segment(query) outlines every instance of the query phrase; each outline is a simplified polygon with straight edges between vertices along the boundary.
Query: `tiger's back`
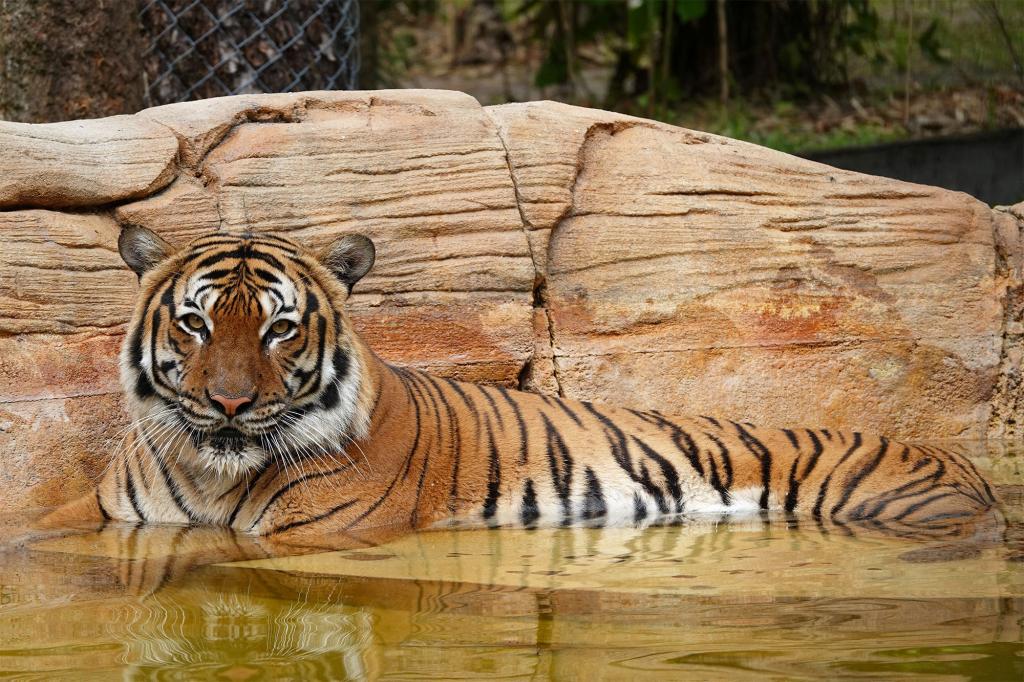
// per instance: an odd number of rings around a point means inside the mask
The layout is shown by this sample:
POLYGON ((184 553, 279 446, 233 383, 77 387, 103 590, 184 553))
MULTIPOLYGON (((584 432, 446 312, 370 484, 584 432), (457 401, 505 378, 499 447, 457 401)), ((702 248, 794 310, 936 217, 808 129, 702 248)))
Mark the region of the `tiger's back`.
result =
POLYGON ((404 401, 417 427, 406 448, 401 472, 416 477, 417 485, 447 491, 444 501, 434 495, 429 509, 415 505, 407 510, 409 525, 457 522, 509 526, 565 525, 576 523, 634 524, 676 515, 735 514, 773 510, 836 521, 896 521, 913 525, 969 517, 991 508, 995 500, 990 487, 971 462, 960 455, 934 447, 903 444, 878 436, 824 429, 768 429, 713 417, 681 418, 509 390, 502 387, 460 383, 409 370, 387 368, 402 393, 391 404, 404 401))

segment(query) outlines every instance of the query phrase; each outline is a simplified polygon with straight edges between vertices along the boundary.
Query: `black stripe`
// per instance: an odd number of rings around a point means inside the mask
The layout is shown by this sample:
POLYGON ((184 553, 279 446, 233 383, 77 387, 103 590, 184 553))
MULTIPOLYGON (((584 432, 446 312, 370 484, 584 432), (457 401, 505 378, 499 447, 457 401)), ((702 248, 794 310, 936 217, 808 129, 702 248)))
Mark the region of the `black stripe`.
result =
POLYGON ((295 311, 296 307, 293 305, 286 305, 283 297, 277 290, 272 287, 268 287, 263 290, 276 300, 278 306, 275 310, 275 314, 281 314, 295 311))
POLYGON ((298 255, 297 245, 292 241, 285 238, 269 234, 261 234, 257 236, 250 237, 250 241, 257 245, 281 250, 290 255, 298 255))
POLYGON ((645 463, 641 461, 639 464, 639 470, 638 481, 648 493, 652 495, 658 508, 660 514, 667 515, 670 511, 669 507, 665 499, 665 494, 653 481, 645 463))
POLYGON ((766 446, 739 423, 732 422, 743 444, 760 462, 762 490, 759 505, 761 509, 767 509, 769 498, 771 479, 772 455, 766 446))
POLYGON ((332 363, 334 371, 333 381, 339 381, 344 379, 348 376, 350 368, 350 356, 340 348, 336 347, 332 357, 332 363))
POLYGON ((134 461, 138 475, 138 479, 141 483, 143 498, 151 499, 152 497, 150 490, 151 487, 143 466, 139 458, 136 457, 129 461, 129 466, 134 461))
POLYGON ((655 499, 661 513, 668 513, 668 508, 664 500, 664 493, 652 481, 645 465, 641 461, 639 473, 635 468, 629 450, 628 442, 624 433, 616 424, 605 415, 600 412, 589 402, 580 403, 604 426, 603 433, 610 448, 613 459, 620 468, 625 471, 632 481, 639 484, 655 499))
POLYGON ((129 343, 129 351, 131 363, 141 371, 143 338, 142 338, 145 325, 145 320, 149 312, 150 307, 159 294, 161 301, 163 298, 163 287, 168 287, 172 289, 177 279, 177 275, 171 279, 166 280, 151 290, 142 305, 143 314, 140 318, 140 322, 132 330, 129 343))
POLYGON ((582 422, 579 416, 575 412, 571 410, 565 402, 556 397, 550 399, 551 402, 562 410, 577 426, 582 427, 582 422))
POLYGON ((700 459, 700 451, 691 435, 680 427, 673 425, 672 434, 673 441, 678 450, 686 457, 693 468, 701 478, 705 478, 705 473, 703 465, 700 459))
MULTIPOLYGON (((475 403, 457 382, 445 377, 444 380, 451 389, 455 391, 471 414, 474 422, 475 438, 479 439, 481 414, 475 403)), ((456 430, 456 436, 460 445, 456 449, 451 488, 449 495, 449 508, 454 512, 458 491, 458 477, 461 471, 461 434, 457 421, 453 421, 453 425, 456 430)))
POLYGON ((537 498, 532 479, 527 478, 524 489, 521 512, 520 515, 523 526, 531 526, 539 518, 540 514, 537 503, 537 498))
POLYGON ((222 501, 228 497, 235 492, 246 483, 246 478, 242 477, 230 488, 225 491, 219 495, 216 499, 218 503, 222 501))
POLYGON ((852 477, 847 481, 841 498, 831 509, 830 516, 834 517, 849 501, 856 489, 878 466, 886 454, 889 444, 887 438, 881 437, 879 449, 875 456, 852 477))
POLYGON ((197 521, 198 517, 194 515, 181 495, 177 483, 173 481, 171 476, 162 459, 158 454, 149 437, 140 427, 147 448, 149 449, 151 457, 156 461, 159 470, 173 501, 178 508, 186 517, 191 522, 197 521))
POLYGON ((481 393, 485 398, 489 405, 494 415, 499 429, 504 430, 504 422, 501 414, 494 400, 486 386, 482 385, 474 385, 481 393))
POLYGON ((398 375, 405 390, 409 401, 412 405, 414 410, 414 420, 415 422, 413 431, 414 437, 411 449, 405 461, 401 476, 404 481, 407 478, 414 460, 415 453, 418 448, 421 434, 421 428, 420 405, 418 398, 422 398, 420 388, 413 384, 409 374, 405 369, 398 371, 398 375))
POLYGON ((349 372, 350 362, 349 356, 340 349, 336 347, 332 355, 333 376, 332 380, 328 383, 319 397, 318 402, 319 406, 324 410, 328 410, 332 409, 338 405, 340 397, 337 385, 338 382, 345 379, 349 372))
POLYGON ((800 459, 799 456, 793 460, 788 477, 788 485, 784 505, 784 511, 790 513, 794 511, 798 500, 798 495, 800 484, 796 474, 800 459))
MULTIPOLYGON (((150 340, 150 371, 153 375, 153 380, 161 387, 171 393, 178 393, 171 384, 169 378, 161 372, 157 358, 157 337, 160 336, 161 323, 160 312, 166 308, 169 321, 174 320, 174 288, 177 281, 176 274, 160 298, 160 306, 154 309, 151 317, 153 324, 150 340)), ((167 335, 170 339, 170 328, 167 335)), ((173 321, 167 325, 174 325, 173 321)))
MULTIPOLYGON (((196 276, 196 279, 203 280, 218 280, 239 271, 237 267, 231 268, 224 268, 206 271, 205 273, 196 276)), ((210 282, 207 284, 214 286, 222 286, 226 283, 216 282, 210 282)), ((198 297, 200 290, 196 290, 193 294, 193 297, 198 297)), ((205 285, 199 289, 205 290, 207 285, 205 285)))
POLYGON ((317 405, 323 410, 330 410, 336 407, 340 401, 340 397, 336 382, 330 381, 318 399, 317 405))
POLYGON ((798 502, 799 488, 816 465, 823 451, 823 444, 814 432, 808 429, 806 432, 812 443, 812 451, 809 456, 802 475, 798 475, 798 467, 803 458, 801 453, 794 460, 789 474, 787 494, 784 507, 787 512, 794 511, 798 502))
MULTIPOLYGON (((412 445, 407 455, 404 470, 408 471, 414 458, 420 439, 420 426, 419 407, 411 388, 409 380, 409 372, 403 368, 391 367, 394 375, 404 387, 408 399, 413 405, 416 411, 416 423, 413 432, 414 436, 412 445)), ((367 517, 388 500, 400 480, 404 479, 403 473, 397 473, 385 490, 370 506, 345 527, 352 528, 367 517)))
MULTIPOLYGON (((443 433, 441 427, 441 419, 440 410, 432 392, 423 374, 418 372, 409 372, 409 378, 423 389, 422 394, 431 405, 435 421, 435 439, 439 450, 443 452, 443 433)), ((413 527, 418 527, 418 516, 419 504, 424 488, 424 483, 430 460, 430 450, 425 448, 421 471, 418 479, 412 511, 410 515, 410 522, 413 527)))
MULTIPOLYGON (((246 495, 240 495, 235 507, 227 519, 227 526, 232 527, 244 504, 250 497, 246 495)), ((271 466, 271 459, 268 457, 256 474, 252 477, 251 482, 253 485, 251 490, 254 491, 259 480, 271 466)))
POLYGON ((722 459, 722 466, 725 476, 723 483, 723 487, 727 493, 731 489, 734 479, 732 464, 732 458, 731 453, 725 443, 720 439, 712 434, 705 432, 705 435, 715 443, 719 449, 722 459))
POLYGON ((193 266, 192 271, 196 273, 221 261, 233 259, 246 260, 250 259, 262 261, 279 270, 286 270, 284 263, 273 256, 253 249, 251 244, 244 244, 244 243, 231 250, 219 252, 206 257, 193 266))
POLYGON ((806 479, 817 465, 824 448, 822 442, 812 430, 808 429, 806 431, 812 443, 813 447, 812 452, 805 467, 801 477, 802 480, 806 479))
POLYGON ((870 500, 864 501, 855 508, 851 514, 851 518, 877 518, 889 505, 904 499, 922 494, 924 490, 914 490, 917 486, 925 485, 930 489, 945 476, 945 464, 940 460, 930 457, 923 463, 934 462, 937 466, 933 472, 876 496, 870 500), (865 506, 870 502, 876 502, 875 506, 868 512, 865 506))
MULTIPOLYGON (((459 445, 455 450, 453 465, 452 481, 449 493, 449 511, 454 513, 458 492, 458 479, 461 469, 461 433, 459 429, 457 420, 453 417, 455 409, 450 409, 449 416, 451 427, 455 429, 456 437, 459 445)), ((458 395, 474 419, 474 428, 478 438, 480 431, 480 413, 474 402, 457 382, 449 378, 441 379, 458 395)))
POLYGON ((639 447, 642 453, 656 462, 661 470, 670 495, 675 503, 675 512, 680 514, 683 510, 683 502, 678 473, 675 468, 671 463, 643 441, 634 435, 633 440, 639 447))
POLYGON ((490 520, 495 516, 497 509, 497 503, 500 496, 501 468, 500 458, 496 445, 491 425, 490 420, 485 418, 484 423, 488 444, 489 465, 488 474, 487 494, 483 505, 483 518, 490 520))
MULTIPOLYGON (((326 472, 311 472, 300 476, 289 481, 278 489, 265 503, 262 509, 250 526, 250 531, 256 528, 270 508, 278 499, 296 486, 306 481, 317 478, 324 478, 341 473, 352 467, 351 463, 346 464, 326 472)), ((281 528, 276 528, 271 532, 279 532, 281 528)))
POLYGON ((448 386, 458 394, 469 411, 476 417, 478 417, 475 403, 469 397, 457 381, 443 376, 441 379, 446 382, 448 386))
POLYGON ((142 370, 142 330, 144 326, 144 316, 133 330, 128 340, 129 355, 132 366, 136 368, 141 372, 142 370))
POLYGON ((294 528, 303 526, 320 521, 348 508, 357 502, 353 499, 342 503, 318 515, 306 519, 295 521, 278 526, 272 529, 267 535, 280 533, 294 528))
POLYGON ((141 399, 147 399, 155 395, 155 390, 152 384, 149 380, 144 371, 140 368, 135 384, 134 391, 137 397, 141 399))
POLYGON ((788 429, 782 429, 783 433, 785 434, 795 450, 799 451, 800 447, 799 442, 796 435, 792 430, 788 429))
POLYGON ((641 413, 630 410, 637 416, 664 429, 668 430, 676 447, 687 459, 691 465, 701 478, 705 478, 705 472, 700 457, 700 451, 692 437, 681 427, 667 419, 657 412, 641 413))
POLYGON ((563 509, 563 523, 569 523, 572 519, 572 513, 570 496, 573 472, 573 460, 561 434, 545 414, 541 413, 541 419, 544 425, 546 440, 546 452, 552 479, 552 484, 561 502, 563 509))
POLYGON ((607 510, 600 483, 592 469, 589 466, 585 468, 586 488, 582 516, 586 520, 590 520, 604 517, 607 513, 607 510))
POLYGON ((648 423, 657 426, 662 426, 664 422, 664 418, 658 415, 653 412, 649 413, 630 408, 625 408, 627 412, 648 423))
POLYGON ((947 492, 940 492, 928 497, 921 501, 911 505, 905 509, 899 514, 892 519, 895 521, 901 521, 908 516, 930 504, 938 500, 953 496, 955 493, 947 492))
POLYGON ((161 575, 155 588, 149 594, 154 594, 162 590, 170 578, 174 577, 174 569, 182 539, 186 535, 193 529, 190 525, 179 529, 176 533, 170 545, 168 556, 161 569, 161 575))
MULTIPOLYGON (((312 291, 306 291, 306 307, 303 312, 301 319, 301 325, 307 329, 312 327, 311 320, 316 311, 319 309, 319 301, 312 291)), ((302 358, 307 354, 311 340, 312 334, 308 333, 303 336, 302 346, 290 355, 290 359, 296 361, 290 365, 292 366, 298 365, 297 361, 302 358)), ((308 372, 298 369, 292 372, 292 376, 300 381, 294 393, 298 393, 310 377, 319 370, 320 365, 318 364, 308 372)))
POLYGON ((112 517, 110 515, 105 508, 102 501, 99 488, 97 487, 95 494, 95 499, 103 521, 110 521, 112 517))
POLYGON ((228 235, 219 235, 215 234, 199 238, 193 242, 192 249, 192 256, 194 257, 198 254, 200 254, 219 246, 230 245, 236 245, 241 242, 241 238, 228 235))
POLYGON ((155 308, 151 316, 151 320, 150 359, 150 370, 153 379, 157 385, 172 393, 176 392, 174 388, 160 375, 157 365, 157 348, 159 331, 161 327, 161 314, 162 308, 155 308))
MULTIPOLYGON (((206 291, 222 286, 222 284, 213 282, 208 282, 196 288, 192 293, 193 299, 199 300, 206 291)), ((198 303, 192 302, 196 307, 200 307, 198 303)))
MULTIPOLYGON (((252 273, 267 282, 273 284, 278 284, 282 281, 277 276, 270 271, 259 267, 254 267, 250 269, 252 273)), ((267 291, 273 291, 275 290, 269 289, 267 291)))
POLYGON ((519 464, 526 464, 528 455, 527 444, 527 428, 518 404, 504 387, 500 386, 495 387, 509 405, 512 410, 518 426, 520 441, 519 464))
POLYGON ((635 482, 639 482, 628 448, 628 443, 624 434, 608 417, 601 413, 590 402, 582 402, 583 406, 604 426, 604 434, 610 448, 613 459, 635 482))
POLYGON ((451 452, 452 468, 447 507, 450 514, 455 512, 458 495, 458 478, 460 473, 462 440, 459 423, 455 416, 455 411, 437 378, 429 374, 422 374, 423 378, 427 380, 437 394, 444 406, 448 420, 448 428, 452 443, 451 452))
POLYGON ((813 516, 816 518, 821 518, 821 510, 831 481, 833 476, 837 470, 846 460, 852 453, 860 447, 862 440, 860 432, 854 432, 854 441, 850 448, 843 454, 838 462, 833 467, 820 486, 816 502, 812 511, 813 516))
POLYGON ((146 522, 147 520, 140 507, 137 495, 137 491, 129 467, 127 460, 125 463, 125 479, 127 496, 132 507, 135 513, 138 517, 140 521, 146 522))
POLYGON ((647 508, 639 493, 634 493, 634 523, 638 523, 647 517, 647 508))
POLYGON ((310 395, 317 393, 320 389, 322 379, 321 370, 326 350, 326 341, 327 319, 322 315, 317 315, 317 322, 318 335, 316 361, 313 369, 300 384, 295 393, 295 400, 299 400, 310 395), (309 388, 304 390, 307 383, 311 383, 309 388), (316 380, 313 384, 309 381, 315 377, 316 380))
POLYGON ((977 496, 976 501, 985 506, 995 503, 995 497, 985 478, 978 471, 973 462, 953 452, 940 450, 945 454, 950 462, 963 472, 971 488, 977 496), (976 486, 979 481, 983 487, 984 492, 976 486))
MULTIPOLYGON (((709 481, 712 486, 718 493, 723 504, 728 505, 730 504, 729 494, 720 477, 719 470, 714 455, 709 449, 707 452, 710 471, 709 481)), ((710 439, 717 441, 713 436, 705 432, 704 435, 710 439)), ((720 448, 722 442, 718 441, 720 448)), ((723 450, 722 452, 723 458, 725 455, 723 450)))

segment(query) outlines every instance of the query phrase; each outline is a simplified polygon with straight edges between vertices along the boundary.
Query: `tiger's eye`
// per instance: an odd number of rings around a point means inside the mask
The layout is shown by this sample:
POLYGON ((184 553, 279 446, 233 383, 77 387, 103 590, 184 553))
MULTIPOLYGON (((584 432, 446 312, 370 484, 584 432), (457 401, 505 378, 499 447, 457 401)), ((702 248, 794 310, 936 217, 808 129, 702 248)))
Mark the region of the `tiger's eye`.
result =
POLYGON ((270 329, 275 335, 283 335, 292 329, 293 324, 290 320, 281 319, 273 323, 270 329))
POLYGON ((184 317, 185 325, 192 330, 199 331, 205 327, 205 323, 199 315, 195 314, 189 314, 184 317))

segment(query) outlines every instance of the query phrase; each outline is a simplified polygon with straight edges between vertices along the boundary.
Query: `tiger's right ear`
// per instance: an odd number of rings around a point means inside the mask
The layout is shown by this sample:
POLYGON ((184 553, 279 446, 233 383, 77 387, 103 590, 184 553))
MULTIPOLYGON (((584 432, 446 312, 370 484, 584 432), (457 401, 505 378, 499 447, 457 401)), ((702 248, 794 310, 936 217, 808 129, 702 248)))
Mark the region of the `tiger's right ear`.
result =
POLYGON ((140 226, 128 224, 123 227, 119 235, 118 246, 120 254, 125 263, 141 278, 145 273, 170 256, 175 252, 175 248, 149 229, 140 226))

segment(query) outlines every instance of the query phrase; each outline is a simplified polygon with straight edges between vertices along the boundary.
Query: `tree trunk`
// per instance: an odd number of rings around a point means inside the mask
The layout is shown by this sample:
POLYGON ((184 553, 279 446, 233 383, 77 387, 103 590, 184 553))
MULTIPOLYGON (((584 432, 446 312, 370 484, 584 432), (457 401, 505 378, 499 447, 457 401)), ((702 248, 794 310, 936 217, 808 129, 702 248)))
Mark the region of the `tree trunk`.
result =
POLYGON ((379 45, 379 13, 378 0, 360 0, 359 4, 360 22, 360 53, 361 59, 358 77, 358 86, 362 89, 375 89, 379 87, 380 54, 379 45))
POLYGON ((46 122, 132 113, 144 107, 144 83, 141 65, 141 42, 136 3, 123 0, 0 0, 0 119, 25 122, 46 122))

